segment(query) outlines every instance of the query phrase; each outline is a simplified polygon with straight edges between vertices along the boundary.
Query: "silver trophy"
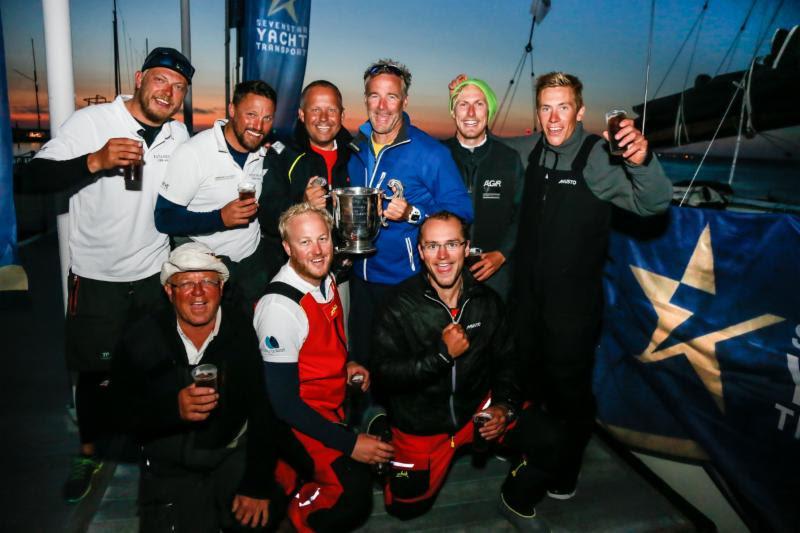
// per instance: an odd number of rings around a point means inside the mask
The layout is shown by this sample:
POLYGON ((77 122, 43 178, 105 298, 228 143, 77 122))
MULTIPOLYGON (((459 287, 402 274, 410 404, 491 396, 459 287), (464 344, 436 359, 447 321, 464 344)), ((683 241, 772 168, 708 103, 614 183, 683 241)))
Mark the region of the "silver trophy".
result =
POLYGON ((388 182, 388 187, 394 187, 396 192, 391 196, 385 195, 384 191, 378 188, 356 187, 337 188, 331 191, 333 210, 334 226, 341 240, 345 243, 343 247, 337 248, 336 252, 360 255, 371 253, 376 251, 373 241, 377 236, 381 226, 389 225, 384 217, 379 215, 379 206, 383 199, 403 198, 403 187, 399 180, 393 179, 388 182))

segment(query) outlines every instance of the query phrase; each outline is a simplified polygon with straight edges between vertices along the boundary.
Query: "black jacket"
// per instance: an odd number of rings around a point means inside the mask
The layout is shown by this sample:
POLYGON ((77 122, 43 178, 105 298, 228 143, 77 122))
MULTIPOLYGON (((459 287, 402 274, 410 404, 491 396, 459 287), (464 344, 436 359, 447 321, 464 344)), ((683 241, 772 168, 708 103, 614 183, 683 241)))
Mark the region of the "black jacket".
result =
POLYGON ((463 147, 455 136, 443 142, 449 149, 473 201, 475 215, 470 234, 471 245, 482 248, 484 252, 498 250, 509 260, 514 246, 517 235, 519 202, 523 186, 524 169, 518 152, 490 135, 484 144, 471 151, 463 147))
POLYGON ((220 399, 218 405, 205 422, 186 422, 179 417, 178 392, 192 383, 186 351, 177 331, 176 318, 172 308, 160 314, 146 317, 129 328, 123 337, 112 365, 113 374, 112 383, 116 409, 123 429, 135 433, 142 444, 143 456, 163 469, 210 471, 225 452, 226 447, 239 433, 246 420, 247 426, 245 442, 247 463, 244 476, 237 493, 256 498, 267 498, 273 486, 277 436, 280 429, 269 402, 263 376, 257 337, 251 324, 233 307, 223 307, 220 332, 208 345, 201 362, 215 364, 219 370, 218 378, 220 399))
MULTIPOLYGON (((304 124, 298 120, 296 124, 294 135, 294 141, 287 153, 286 165, 287 169, 286 178, 289 184, 291 200, 295 203, 301 201, 308 181, 313 176, 327 177, 327 168, 323 157, 313 150, 304 124)), ((353 137, 343 126, 336 135, 337 159, 332 169, 332 188, 348 187, 350 183, 347 167, 351 151, 348 146, 353 137)))
POLYGON ((464 289, 458 303, 458 313, 454 320, 447 305, 440 300, 424 274, 412 277, 397 287, 377 315, 374 332, 371 370, 377 393, 388 400, 387 406, 391 423, 404 432, 420 435, 453 434, 467 423, 491 389, 494 404, 519 405, 520 391, 516 380, 517 370, 516 355, 506 321, 504 308, 499 296, 492 289, 478 283, 464 270, 464 289), (470 344, 468 350, 455 360, 451 358, 441 338, 442 330, 453 321, 460 323, 466 330, 470 344))

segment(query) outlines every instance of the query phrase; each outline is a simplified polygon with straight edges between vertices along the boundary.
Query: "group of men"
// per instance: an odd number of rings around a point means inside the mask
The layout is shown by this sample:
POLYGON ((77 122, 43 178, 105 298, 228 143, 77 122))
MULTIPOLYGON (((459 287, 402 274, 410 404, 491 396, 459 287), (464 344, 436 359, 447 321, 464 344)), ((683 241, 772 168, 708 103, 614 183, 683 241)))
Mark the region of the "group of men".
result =
POLYGON ((70 263, 66 353, 70 369, 77 372, 76 399, 81 445, 64 492, 70 502, 84 497, 101 463, 97 439, 110 428, 134 433, 141 446, 140 517, 143 530, 219 531, 243 527, 276 529, 285 513, 297 531, 337 531, 355 528, 369 515, 374 465, 389 464, 382 481, 387 511, 406 520, 429 510, 457 451, 479 438, 494 443, 513 460, 499 498, 500 511, 520 530, 548 530, 534 506, 546 494, 563 499, 573 495, 594 412, 590 378, 600 323, 601 274, 613 205, 646 216, 665 210, 672 189, 642 135, 628 119, 616 137, 626 152, 614 158, 600 138, 583 131, 582 85, 573 75, 551 72, 537 81, 537 112, 543 129, 524 170, 519 155, 488 131, 498 100, 484 81, 460 75, 451 82, 449 104, 457 133, 442 144, 414 126, 406 112, 411 75, 406 66, 391 60, 378 60, 363 73, 367 119, 353 138, 342 126, 344 112, 340 90, 325 79, 309 83, 302 92, 294 138, 283 144, 270 135, 278 94, 261 80, 236 85, 228 116, 190 139, 183 124, 174 120, 195 68, 175 49, 156 48, 137 73, 135 94, 77 111, 31 163, 29 188, 43 191, 80 185, 70 201, 70 263), (381 208, 387 223, 376 239, 377 253, 344 261, 336 259, 329 191, 347 186, 381 189, 389 198, 381 208), (345 424, 347 389, 373 390, 372 408, 356 433, 345 424), (195 385, 190 372, 199 364, 217 366, 217 386, 195 385), (125 189, 124 169, 142 164, 142 190, 125 189), (244 181, 255 184, 254 197, 239 197, 238 186, 244 181), (472 417, 481 411, 487 420, 476 433, 472 417), (401 181, 403 194, 389 184, 401 181))

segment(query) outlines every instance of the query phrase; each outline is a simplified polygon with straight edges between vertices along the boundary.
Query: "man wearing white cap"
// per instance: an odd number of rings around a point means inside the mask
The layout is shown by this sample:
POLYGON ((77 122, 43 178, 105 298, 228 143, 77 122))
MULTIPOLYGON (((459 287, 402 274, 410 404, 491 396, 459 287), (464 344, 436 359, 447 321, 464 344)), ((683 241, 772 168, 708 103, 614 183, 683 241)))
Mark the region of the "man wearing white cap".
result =
POLYGON ((236 307, 220 305, 224 287, 229 277, 228 269, 205 244, 193 242, 177 247, 162 266, 160 280, 173 308, 145 318, 131 326, 124 335, 113 364, 113 392, 118 415, 124 427, 137 435, 142 450, 139 501, 140 530, 145 531, 216 531, 240 525, 256 528, 275 525, 281 498, 274 481, 276 431, 278 426, 266 397, 257 340, 249 321, 236 307), (191 371, 199 365, 214 365, 200 370, 216 372, 216 386, 198 386, 193 380, 191 371))

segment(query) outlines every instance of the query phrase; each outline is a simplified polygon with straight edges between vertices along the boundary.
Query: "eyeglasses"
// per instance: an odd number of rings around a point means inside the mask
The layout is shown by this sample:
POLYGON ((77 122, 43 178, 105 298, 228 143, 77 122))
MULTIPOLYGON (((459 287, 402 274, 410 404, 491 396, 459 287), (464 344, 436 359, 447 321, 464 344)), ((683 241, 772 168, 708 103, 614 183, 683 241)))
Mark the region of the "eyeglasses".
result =
POLYGON ((369 68, 365 77, 365 79, 368 77, 374 76, 381 73, 390 73, 402 78, 405 79, 405 75, 402 69, 394 65, 390 64, 377 64, 369 68))
POLYGON ((444 248, 446 251, 451 252, 457 251, 459 248, 465 245, 466 241, 448 241, 443 243, 435 242, 428 242, 421 244, 423 250, 427 253, 437 253, 440 248, 444 248))
POLYGON ((177 284, 173 283, 170 283, 171 286, 182 292, 192 292, 199 286, 202 290, 213 289, 218 289, 222 283, 218 280, 204 279, 197 282, 191 281, 185 281, 177 284))

